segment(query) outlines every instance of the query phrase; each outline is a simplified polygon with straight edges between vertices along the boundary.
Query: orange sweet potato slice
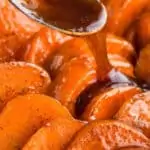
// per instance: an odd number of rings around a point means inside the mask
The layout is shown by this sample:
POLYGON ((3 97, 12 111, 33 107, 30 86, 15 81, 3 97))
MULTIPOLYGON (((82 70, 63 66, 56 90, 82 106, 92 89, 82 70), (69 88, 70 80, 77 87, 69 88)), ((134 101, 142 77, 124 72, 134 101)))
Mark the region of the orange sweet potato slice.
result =
POLYGON ((83 59, 76 58, 74 59, 73 59, 67 63, 65 64, 67 65, 62 66, 61 70, 58 75, 55 79, 50 86, 49 91, 49 95, 55 98, 60 101, 63 105, 67 107, 72 114, 75 115, 75 108, 76 100, 79 95, 86 87, 96 81, 96 72, 92 65, 88 61, 83 59))
POLYGON ((35 65, 23 62, 12 62, 8 63, 1 63, 0 66, 0 107, 0 111, 8 101, 19 94, 34 93, 44 93, 46 92, 51 81, 49 75, 41 68, 35 65))
POLYGON ((134 60, 133 59, 136 55, 134 48, 129 42, 122 38, 114 35, 112 34, 107 34, 107 39, 106 37, 107 45, 107 53, 109 54, 113 54, 121 56, 130 61, 134 60))
POLYGON ((130 77, 134 77, 134 68, 132 63, 131 63, 123 57, 118 55, 112 54, 108 54, 108 58, 111 65, 116 69, 122 73, 123 73, 128 76, 130 77))
POLYGON ((129 27, 136 19, 143 10, 145 8, 146 8, 149 3, 149 0, 118 0, 116 4, 116 1, 114 0, 109 0, 107 4, 108 14, 109 15, 108 19, 108 23, 106 27, 106 30, 117 35, 122 36, 129 27))
POLYGON ((56 77, 60 71, 60 69, 64 64, 68 63, 71 59, 78 58, 84 58, 91 62, 91 65, 96 68, 96 65, 95 60, 90 49, 89 48, 87 44, 83 39, 79 38, 75 38, 71 40, 66 42, 59 47, 57 51, 54 52, 54 53, 46 63, 45 65, 52 78, 52 79, 56 77))
POLYGON ((144 93, 135 95, 134 97, 130 99, 125 103, 123 105, 119 111, 116 115, 115 118, 124 122, 128 124, 138 128, 141 129, 146 136, 150 137, 150 105, 150 92, 146 92, 144 93))
POLYGON ((114 121, 95 121, 91 123, 81 129, 80 132, 79 131, 71 142, 67 149, 68 150, 99 150, 97 149, 105 150, 107 149, 112 150, 121 148, 125 147, 136 146, 146 148, 150 148, 149 143, 150 142, 149 139, 145 137, 142 133, 120 122, 114 121))
POLYGON ((60 150, 65 148, 66 146, 70 141, 70 140, 73 136, 73 135, 85 124, 81 122, 76 120, 70 120, 63 118, 58 118, 60 119, 56 119, 50 122, 45 126, 38 130, 31 138, 24 147, 23 150, 45 150, 43 149, 52 150, 50 149, 56 150, 60 150))
POLYGON ((36 32, 41 28, 41 25, 31 20, 17 9, 7 0, 1 0, 0 3, 0 43, 0 62, 9 61, 15 58, 15 55, 17 51, 21 46, 28 39, 36 32))
POLYGON ((83 119, 86 120, 90 120, 105 119, 109 119, 113 117, 120 108, 124 102, 130 98, 137 93, 141 92, 142 91, 138 88, 133 86, 121 86, 119 87, 109 88, 105 90, 101 93, 92 99, 91 101, 86 108, 82 116, 83 119))
POLYGON ((19 53, 15 56, 20 60, 25 60, 23 61, 34 63, 39 65, 43 65, 46 60, 48 56, 52 54, 56 48, 57 47, 61 44, 62 44, 68 40, 72 39, 72 37, 68 36, 58 32, 59 31, 52 30, 48 28, 42 28, 40 31, 35 34, 27 41, 26 40, 26 44, 22 46, 18 52, 19 53))
POLYGON ((18 36, 21 39, 25 39, 29 38, 32 34, 38 31, 41 27, 42 26, 38 24, 31 20, 17 9, 11 4, 10 4, 8 0, 1 0, 0 3, 0 13, 1 11, 0 20, 0 31, 1 35, 10 35, 14 34, 18 36))
POLYGON ((27 141, 41 126, 50 121, 54 119, 63 117, 67 118, 71 118, 71 116, 67 110, 60 103, 54 99, 50 98, 50 97, 38 94, 31 94, 23 96, 18 96, 8 103, 0 115, 0 149, 3 150, 12 150, 21 149, 22 147, 27 141))

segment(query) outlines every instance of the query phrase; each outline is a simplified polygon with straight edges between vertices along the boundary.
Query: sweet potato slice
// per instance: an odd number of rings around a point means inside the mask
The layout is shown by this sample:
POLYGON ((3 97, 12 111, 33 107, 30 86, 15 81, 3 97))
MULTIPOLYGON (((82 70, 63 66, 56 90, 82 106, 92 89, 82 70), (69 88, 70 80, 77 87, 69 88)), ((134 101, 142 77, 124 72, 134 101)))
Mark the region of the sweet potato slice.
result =
POLYGON ((149 0, 118 0, 116 4, 116 1, 114 0, 109 0, 107 4, 108 14, 109 15, 108 19, 108 23, 106 27, 106 30, 117 35, 122 36, 129 27, 136 19, 143 10, 145 8, 146 8, 149 3, 150 3, 149 0))
POLYGON ((56 48, 57 47, 61 44, 62 44, 68 40, 72 39, 72 37, 65 35, 57 31, 47 28, 42 28, 40 31, 35 34, 22 46, 18 52, 17 56, 16 54, 17 59, 22 60, 40 65, 43 65, 46 60, 48 56, 52 54, 56 48))
POLYGON ((50 98, 50 97, 38 94, 31 94, 23 96, 19 96, 14 99, 8 103, 0 115, 0 149, 3 150, 14 150, 21 149, 22 147, 27 141, 41 126, 50 121, 54 119, 63 117, 67 118, 71 118, 71 116, 67 110, 58 102, 54 99, 50 98))
POLYGON ((15 58, 15 55, 17 51, 26 40, 30 38, 34 33, 40 30, 41 26, 40 24, 36 23, 30 19, 13 6, 8 0, 1 0, 0 3, 0 62, 9 61, 15 58))
POLYGON ((112 34, 107 34, 107 39, 106 37, 107 45, 107 53, 109 54, 113 54, 118 55, 123 57, 129 61, 132 61, 133 59, 136 55, 134 48, 129 42, 122 38, 114 35, 112 34))
POLYGON ((48 74, 41 68, 35 65, 23 62, 12 62, 8 63, 1 63, 0 66, 0 107, 0 111, 8 101, 14 97, 20 94, 33 93, 44 93, 46 92, 48 87, 50 84, 50 78, 48 74))
POLYGON ((71 59, 78 58, 84 58, 89 60, 95 69, 96 67, 96 65, 95 60, 91 51, 86 43, 83 39, 79 38, 75 38, 71 40, 66 42, 59 47, 57 51, 54 52, 54 53, 46 63, 45 65, 52 78, 52 79, 56 77, 60 71, 60 69, 64 64, 68 63, 71 59))
POLYGON ((83 59, 76 58, 74 59, 73 59, 67 63, 65 64, 67 65, 62 66, 61 71, 55 79, 50 86, 49 91, 49 95, 55 98, 60 101, 63 105, 67 107, 72 114, 75 115, 75 106, 76 100, 79 95, 86 87, 96 81, 96 72, 93 68, 89 62, 83 59))
POLYGON ((133 86, 121 86, 119 87, 109 88, 92 99, 91 101, 86 108, 82 116, 83 119, 88 120, 106 119, 109 119, 113 117, 120 108, 124 102, 130 98, 134 95, 142 91, 138 88, 133 86))
POLYGON ((70 120, 62 118, 58 118, 60 119, 56 119, 50 122, 45 126, 40 129, 35 133, 24 147, 23 150, 52 150, 50 149, 56 150, 60 150, 65 148, 66 146, 70 141, 73 136, 73 135, 85 124, 81 122, 76 120, 70 120))
POLYGON ((95 150, 100 149, 104 150, 106 149, 113 150, 119 148, 125 147, 136 146, 148 148, 150 148, 149 145, 149 139, 145 137, 142 133, 120 122, 114 121, 95 121, 91 123, 81 129, 80 132, 78 132, 68 147, 67 150, 95 150))
POLYGON ((138 128, 142 130, 144 134, 150 138, 150 92, 146 92, 144 93, 135 95, 134 97, 130 99, 125 103, 123 105, 119 111, 116 115, 115 118, 124 122, 128 124, 138 128))
POLYGON ((0 18, 0 31, 1 35, 10 35, 14 34, 18 36, 18 37, 22 39, 26 39, 30 37, 33 33, 38 32, 41 27, 42 26, 38 24, 33 21, 26 16, 17 9, 7 0, 1 0, 0 3, 0 13, 1 11, 0 18))
POLYGON ((134 68, 132 64, 133 63, 131 63, 123 57, 118 55, 112 54, 108 54, 108 58, 111 65, 116 69, 122 73, 123 73, 128 76, 130 77, 134 77, 134 68))

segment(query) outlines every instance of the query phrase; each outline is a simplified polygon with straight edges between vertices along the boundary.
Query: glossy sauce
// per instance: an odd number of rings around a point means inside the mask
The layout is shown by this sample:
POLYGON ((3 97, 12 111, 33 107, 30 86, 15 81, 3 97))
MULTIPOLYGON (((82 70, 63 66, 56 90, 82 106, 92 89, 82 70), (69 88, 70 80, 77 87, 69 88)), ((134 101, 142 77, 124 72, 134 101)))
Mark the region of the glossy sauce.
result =
POLYGON ((22 2, 21 4, 31 11, 28 12, 30 13, 36 17, 41 18, 41 23, 44 21, 51 24, 52 25, 59 28, 72 31, 75 32, 89 32, 95 28, 97 28, 99 25, 101 21, 102 13, 102 8, 100 3, 99 0, 86 0, 63 0, 65 1, 59 0, 30 0, 32 1, 26 0, 22 0, 22 2))

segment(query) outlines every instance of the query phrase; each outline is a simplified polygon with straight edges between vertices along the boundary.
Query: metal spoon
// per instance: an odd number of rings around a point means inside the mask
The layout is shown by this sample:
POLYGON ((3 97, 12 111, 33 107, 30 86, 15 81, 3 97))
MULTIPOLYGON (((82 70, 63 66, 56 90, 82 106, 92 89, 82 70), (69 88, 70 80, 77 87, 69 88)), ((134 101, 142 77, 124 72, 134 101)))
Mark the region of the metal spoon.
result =
POLYGON ((9 0, 12 4, 26 15, 36 21, 51 28, 55 29, 66 34, 77 36, 82 36, 89 35, 95 33, 99 31, 103 28, 106 23, 107 17, 107 13, 106 9, 102 3, 98 0, 9 0))

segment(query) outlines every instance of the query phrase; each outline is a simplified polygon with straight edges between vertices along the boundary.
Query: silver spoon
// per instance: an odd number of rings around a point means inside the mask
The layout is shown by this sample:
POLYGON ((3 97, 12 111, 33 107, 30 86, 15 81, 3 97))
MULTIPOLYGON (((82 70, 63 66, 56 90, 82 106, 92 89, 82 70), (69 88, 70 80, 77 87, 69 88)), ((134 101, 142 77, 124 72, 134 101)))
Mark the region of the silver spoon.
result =
POLYGON ((66 34, 77 36, 83 36, 92 34, 102 30, 102 29, 106 23, 107 17, 107 13, 106 9, 102 3, 98 0, 9 0, 11 3, 26 15, 36 21, 51 28, 55 29, 66 34))

